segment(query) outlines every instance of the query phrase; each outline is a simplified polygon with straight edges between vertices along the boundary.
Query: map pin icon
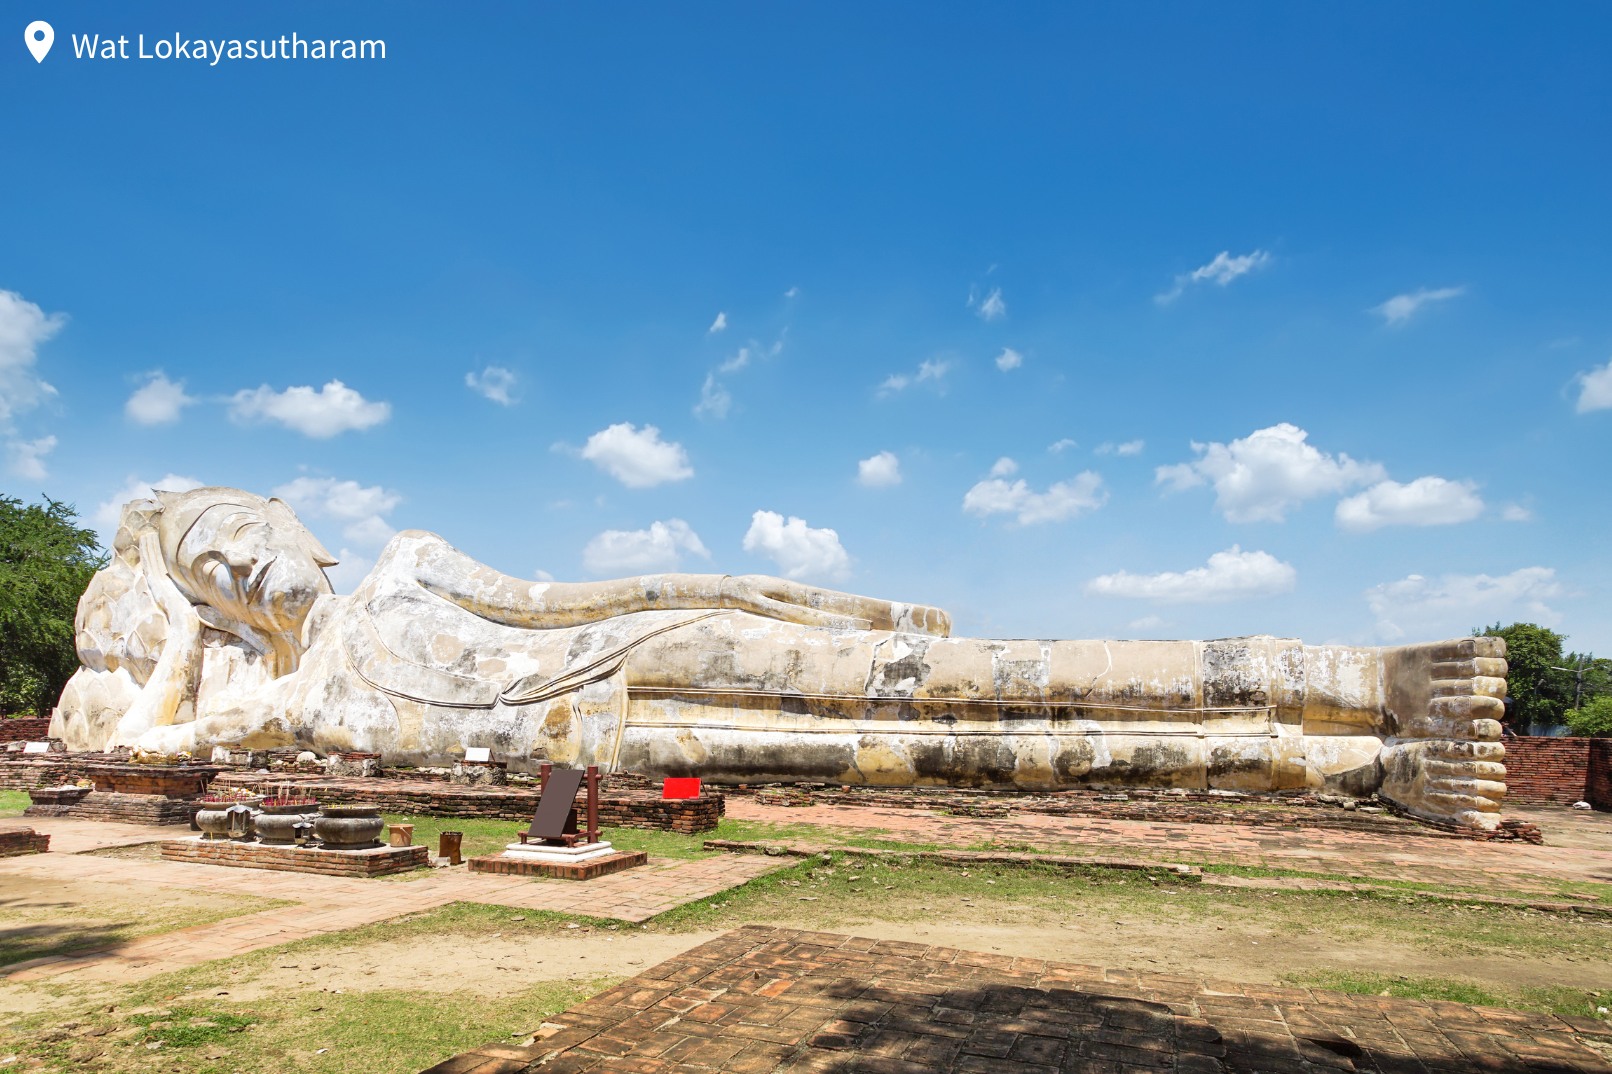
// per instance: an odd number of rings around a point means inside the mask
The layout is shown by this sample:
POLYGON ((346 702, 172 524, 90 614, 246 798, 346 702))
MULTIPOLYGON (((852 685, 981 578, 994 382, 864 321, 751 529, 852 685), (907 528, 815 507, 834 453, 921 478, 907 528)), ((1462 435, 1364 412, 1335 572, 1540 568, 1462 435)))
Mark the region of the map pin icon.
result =
POLYGON ((54 31, 51 25, 41 20, 30 23, 25 30, 25 40, 28 48, 38 63, 42 63, 50 51, 54 41, 54 31))

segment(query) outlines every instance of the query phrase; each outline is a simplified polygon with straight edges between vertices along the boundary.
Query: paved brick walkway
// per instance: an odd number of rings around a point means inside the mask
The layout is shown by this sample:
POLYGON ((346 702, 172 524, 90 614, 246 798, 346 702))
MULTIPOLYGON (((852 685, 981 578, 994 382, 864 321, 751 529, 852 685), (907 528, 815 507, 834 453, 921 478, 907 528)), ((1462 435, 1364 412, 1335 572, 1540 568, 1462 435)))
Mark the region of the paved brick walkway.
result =
POLYGON ((30 819, 30 826, 53 834, 52 853, 0 859, 0 874, 30 878, 46 891, 52 881, 70 880, 110 885, 137 884, 289 900, 296 904, 140 939, 109 948, 32 960, 0 969, 0 975, 25 982, 72 971, 82 979, 99 980, 147 976, 324 933, 343 930, 456 902, 470 902, 641 922, 681 905, 732 888, 784 864, 774 859, 735 855, 696 860, 652 859, 649 865, 586 882, 473 875, 461 868, 436 870, 419 878, 399 881, 369 880, 158 861, 145 861, 71 852, 174 838, 178 829, 99 824, 62 818, 30 819))
POLYGON ((753 926, 737 929, 646 971, 546 1022, 530 1045, 492 1045, 445 1060, 426 1074, 768 1074, 932 1074, 1137 1074, 1141 1072, 1281 1074, 1324 1071, 1405 1074, 1482 1071, 1524 1074, 1611 1074, 1612 1026, 1594 1021, 1471 1006, 1354 996, 1324 990, 1257 988, 1221 981, 1128 972, 833 934, 753 926))
POLYGON ((1547 845, 1445 838, 1387 839, 1368 833, 1307 828, 1288 829, 1220 824, 1173 823, 1026 814, 997 818, 957 817, 903 808, 818 805, 799 807, 761 805, 752 798, 730 797, 726 808, 729 818, 782 824, 805 823, 849 830, 883 829, 886 838, 961 847, 987 843, 1040 847, 1065 846, 1087 853, 1192 864, 1237 864, 1393 879, 1424 879, 1483 888, 1499 883, 1508 887, 1542 890, 1539 880, 1612 881, 1612 817, 1606 814, 1532 813, 1546 829, 1547 845), (1557 821, 1578 826, 1570 846, 1551 842, 1549 826, 1557 821))

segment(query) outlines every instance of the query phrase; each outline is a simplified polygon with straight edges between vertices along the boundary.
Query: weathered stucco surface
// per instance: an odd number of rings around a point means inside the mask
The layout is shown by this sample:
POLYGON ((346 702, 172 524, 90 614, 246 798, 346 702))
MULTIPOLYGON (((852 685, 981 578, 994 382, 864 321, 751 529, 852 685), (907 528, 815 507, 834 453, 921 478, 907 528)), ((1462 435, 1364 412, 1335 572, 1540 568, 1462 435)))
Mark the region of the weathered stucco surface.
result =
POLYGON ((730 782, 779 780, 1045 788, 1100 784, 1261 790, 1310 787, 1381 793, 1426 819, 1492 828, 1505 790, 1498 722, 1505 690, 1503 642, 1482 637, 1387 649, 1320 646, 1265 636, 1200 642, 953 639, 945 612, 814 588, 774 578, 668 574, 596 583, 539 583, 510 578, 470 559, 433 534, 410 530, 396 536, 351 597, 333 596, 321 570, 331 559, 283 503, 231 489, 204 489, 126 506, 110 563, 80 601, 77 642, 84 665, 65 690, 51 731, 81 750, 123 744, 168 752, 223 744, 380 752, 396 762, 447 763, 470 746, 488 746, 518 769, 545 760, 730 782))

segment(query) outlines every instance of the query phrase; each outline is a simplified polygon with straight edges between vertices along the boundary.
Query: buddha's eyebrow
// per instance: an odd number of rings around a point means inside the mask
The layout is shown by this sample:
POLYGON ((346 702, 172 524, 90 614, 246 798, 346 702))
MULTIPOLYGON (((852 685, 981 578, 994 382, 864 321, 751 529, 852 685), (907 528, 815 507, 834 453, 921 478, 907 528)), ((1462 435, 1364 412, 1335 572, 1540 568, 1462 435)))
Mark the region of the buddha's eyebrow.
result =
POLYGON ((237 537, 250 527, 266 525, 265 519, 252 515, 237 515, 228 520, 227 524, 233 524, 230 533, 231 537, 237 537))

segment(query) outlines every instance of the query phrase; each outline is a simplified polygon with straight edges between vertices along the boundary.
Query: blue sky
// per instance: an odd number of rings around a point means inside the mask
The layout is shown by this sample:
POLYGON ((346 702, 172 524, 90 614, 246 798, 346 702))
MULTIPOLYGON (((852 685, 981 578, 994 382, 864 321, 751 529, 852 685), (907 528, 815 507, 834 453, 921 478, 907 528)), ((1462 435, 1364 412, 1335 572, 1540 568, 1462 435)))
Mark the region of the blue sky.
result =
POLYGON ((1197 637, 1267 632, 1321 641, 1414 642, 1520 617, 1564 630, 1572 647, 1612 653, 1612 507, 1606 466, 1612 441, 1612 69, 1603 58, 1612 16, 1604 7, 1511 5, 617 4, 70 4, 39 1, 15 13, 0 72, 15 128, 0 184, 9 213, 0 252, 0 412, 9 495, 66 499, 103 527, 120 498, 166 478, 281 492, 344 562, 334 575, 350 586, 396 528, 425 527, 511 574, 577 579, 667 570, 766 572, 951 609, 960 634, 1197 637), (267 39, 384 39, 385 60, 139 60, 137 41, 267 39), (129 60, 75 58, 73 35, 128 36, 129 60), (34 18, 53 25, 54 49, 38 64, 17 38, 34 18))

